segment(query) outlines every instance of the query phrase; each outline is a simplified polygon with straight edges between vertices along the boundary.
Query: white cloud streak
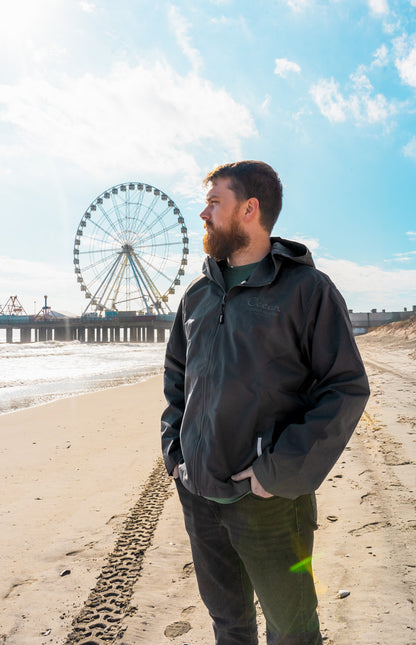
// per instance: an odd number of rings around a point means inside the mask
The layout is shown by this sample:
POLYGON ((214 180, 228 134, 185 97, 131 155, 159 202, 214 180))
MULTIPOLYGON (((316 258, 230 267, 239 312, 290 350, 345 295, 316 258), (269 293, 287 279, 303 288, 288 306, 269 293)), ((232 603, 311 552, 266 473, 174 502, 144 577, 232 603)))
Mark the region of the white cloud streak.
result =
POLYGON ((171 5, 169 15, 170 22, 175 35, 176 40, 182 51, 191 64, 193 71, 198 72, 202 65, 202 60, 199 51, 193 47, 191 38, 189 32, 191 28, 191 24, 183 17, 177 7, 171 5))
POLYGON ((387 65, 389 61, 388 54, 388 49, 387 47, 384 43, 374 54, 374 59, 371 65, 371 68, 379 67, 383 67, 387 65))
POLYGON ((416 255, 416 251, 408 251, 410 252, 400 253, 395 253, 393 257, 393 261, 400 262, 409 262, 415 260, 414 256, 416 255))
POLYGON ((301 73, 301 67, 296 63, 289 60, 285 58, 279 58, 275 60, 275 66, 274 73, 284 78, 286 78, 289 73, 301 73))
POLYGON ((261 104, 260 109, 263 114, 269 114, 270 107, 272 100, 271 96, 268 93, 265 98, 261 104))

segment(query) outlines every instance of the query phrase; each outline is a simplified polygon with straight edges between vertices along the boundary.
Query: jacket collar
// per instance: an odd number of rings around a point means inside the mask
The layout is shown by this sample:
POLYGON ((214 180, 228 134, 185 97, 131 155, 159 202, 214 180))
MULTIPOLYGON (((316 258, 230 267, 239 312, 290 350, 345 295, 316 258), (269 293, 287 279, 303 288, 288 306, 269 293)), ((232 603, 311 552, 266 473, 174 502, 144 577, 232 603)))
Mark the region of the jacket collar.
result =
MULTIPOLYGON (((281 267, 283 262, 290 261, 299 264, 314 266, 314 263, 310 251, 304 244, 278 237, 270 237, 271 245, 270 252, 260 262, 247 282, 247 286, 263 286, 272 283, 276 277, 281 267)), ((206 256, 203 267, 203 274, 209 279, 224 287, 222 272, 224 261, 216 262, 212 257, 206 256)))

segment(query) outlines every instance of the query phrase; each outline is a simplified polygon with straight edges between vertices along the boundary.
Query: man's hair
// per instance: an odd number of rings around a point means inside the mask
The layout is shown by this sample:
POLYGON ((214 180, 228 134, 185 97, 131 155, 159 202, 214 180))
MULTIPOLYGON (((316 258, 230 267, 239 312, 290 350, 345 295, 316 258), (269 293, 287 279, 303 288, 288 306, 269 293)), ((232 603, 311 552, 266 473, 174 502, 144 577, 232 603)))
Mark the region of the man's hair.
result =
POLYGON ((264 229, 270 233, 280 213, 282 206, 282 197, 283 191, 281 182, 277 174, 272 167, 265 163, 260 161, 245 160, 221 165, 209 172, 203 181, 204 186, 220 178, 229 178, 231 188, 235 194, 238 201, 243 201, 253 197, 258 198, 261 213, 260 222, 264 229))

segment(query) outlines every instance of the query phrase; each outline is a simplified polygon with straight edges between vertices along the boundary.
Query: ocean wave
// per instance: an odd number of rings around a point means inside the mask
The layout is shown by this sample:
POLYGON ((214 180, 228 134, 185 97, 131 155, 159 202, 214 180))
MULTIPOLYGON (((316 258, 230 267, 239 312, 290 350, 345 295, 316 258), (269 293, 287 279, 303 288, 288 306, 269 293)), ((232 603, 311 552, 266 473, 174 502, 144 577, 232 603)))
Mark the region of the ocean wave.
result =
POLYGON ((0 346, 0 359, 2 359, 2 369, 0 377, 0 414, 26 407, 45 403, 60 398, 136 382, 162 371, 166 343, 143 344, 123 343, 99 345, 88 345, 76 342, 60 343, 49 342, 20 346, 11 344, 6 348, 0 346))

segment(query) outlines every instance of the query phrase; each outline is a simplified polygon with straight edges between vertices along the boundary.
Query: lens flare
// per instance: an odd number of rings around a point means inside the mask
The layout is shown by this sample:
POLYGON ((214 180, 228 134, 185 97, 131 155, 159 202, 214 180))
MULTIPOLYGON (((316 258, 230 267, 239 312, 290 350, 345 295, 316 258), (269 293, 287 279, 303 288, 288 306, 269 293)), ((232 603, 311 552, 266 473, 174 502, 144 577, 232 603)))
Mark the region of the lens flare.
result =
POLYGON ((290 567, 290 572, 297 573, 305 572, 306 571, 312 574, 312 569, 311 564, 312 560, 312 556, 308 556, 308 557, 296 563, 290 567))

